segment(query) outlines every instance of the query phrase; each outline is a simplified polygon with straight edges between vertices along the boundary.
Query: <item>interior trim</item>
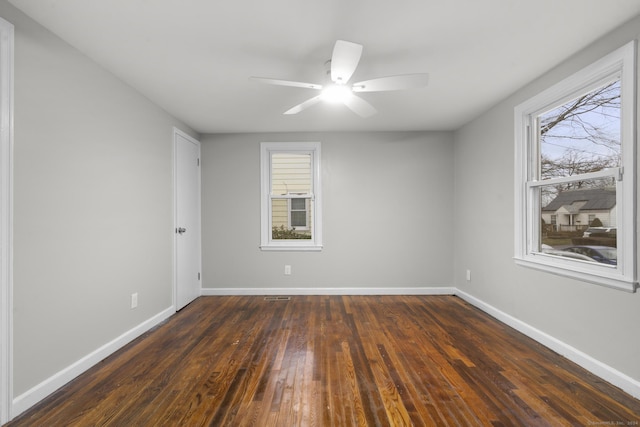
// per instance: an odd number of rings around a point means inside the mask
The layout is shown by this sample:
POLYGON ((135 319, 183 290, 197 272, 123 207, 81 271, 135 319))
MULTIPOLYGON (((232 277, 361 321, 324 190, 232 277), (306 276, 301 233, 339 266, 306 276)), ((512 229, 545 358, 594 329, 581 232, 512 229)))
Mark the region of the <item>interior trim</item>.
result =
POLYGON ((13 206, 13 153, 14 77, 14 25, 0 17, 0 173, 0 250, 1 254, 0 277, 0 425, 6 422, 12 417, 11 404, 13 393, 12 331, 13 313, 13 206))
POLYGON ((262 295, 454 295, 456 290, 454 287, 444 286, 439 287, 352 287, 320 288, 202 288, 202 296, 230 296, 237 295, 241 296, 262 295))
MULTIPOLYGON (((338 288, 202 288, 202 296, 297 295, 455 295, 493 317, 533 339, 628 393, 636 398, 640 398, 640 382, 605 364, 579 350, 488 304, 474 296, 451 286, 439 287, 360 287, 338 288)), ((125 345, 153 327, 175 314, 175 308, 172 306, 108 343, 19 396, 13 402, 13 417, 17 416, 125 345)))
POLYGON ((383 288, 369 287, 331 288, 202 288, 202 296, 261 295, 453 295, 458 296, 479 309, 577 364, 599 377, 620 388, 636 398, 640 399, 640 382, 568 344, 504 312, 472 295, 453 287, 441 286, 443 287, 409 287, 397 288, 387 287, 383 288))
POLYGON ((175 313, 175 308, 173 305, 109 342, 43 381, 14 399, 11 412, 12 418, 17 416, 75 378, 141 335, 168 318, 175 313))
POLYGON ((592 373, 623 390, 636 398, 640 399, 640 381, 636 380, 574 347, 528 324, 465 292, 458 289, 454 294, 500 321, 524 334, 557 353, 579 365, 592 373))

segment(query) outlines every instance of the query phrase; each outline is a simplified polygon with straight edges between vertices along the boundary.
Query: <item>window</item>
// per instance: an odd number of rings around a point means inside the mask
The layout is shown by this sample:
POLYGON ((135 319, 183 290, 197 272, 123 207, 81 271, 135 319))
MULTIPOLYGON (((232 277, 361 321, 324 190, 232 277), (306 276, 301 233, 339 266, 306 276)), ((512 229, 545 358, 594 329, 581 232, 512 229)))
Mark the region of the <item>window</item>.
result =
POLYGON ((636 203, 635 140, 635 44, 633 41, 515 108, 516 152, 516 202, 515 259, 518 264, 628 291, 635 291, 637 285, 636 270, 635 207, 636 203), (594 233, 590 226, 594 224, 609 229, 620 229, 620 233, 594 233))
POLYGON ((290 228, 297 231, 304 230, 308 230, 308 218, 307 199, 303 198, 293 198, 289 200, 289 224, 290 228))
POLYGON ((278 143, 262 142, 261 147, 261 227, 261 250, 318 250, 322 249, 321 228, 320 143, 278 143))

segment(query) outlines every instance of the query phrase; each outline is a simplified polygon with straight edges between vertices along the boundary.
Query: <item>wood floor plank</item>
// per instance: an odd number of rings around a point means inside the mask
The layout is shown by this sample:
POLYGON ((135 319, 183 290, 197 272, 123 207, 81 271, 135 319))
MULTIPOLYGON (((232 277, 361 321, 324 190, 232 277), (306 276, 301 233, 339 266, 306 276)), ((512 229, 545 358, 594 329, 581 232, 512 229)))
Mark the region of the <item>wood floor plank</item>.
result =
POLYGON ((7 425, 14 426, 297 426, 514 426, 637 425, 640 420, 640 401, 459 299, 451 296, 333 296, 295 296, 288 300, 269 301, 257 296, 201 297, 174 316, 109 357, 7 425))

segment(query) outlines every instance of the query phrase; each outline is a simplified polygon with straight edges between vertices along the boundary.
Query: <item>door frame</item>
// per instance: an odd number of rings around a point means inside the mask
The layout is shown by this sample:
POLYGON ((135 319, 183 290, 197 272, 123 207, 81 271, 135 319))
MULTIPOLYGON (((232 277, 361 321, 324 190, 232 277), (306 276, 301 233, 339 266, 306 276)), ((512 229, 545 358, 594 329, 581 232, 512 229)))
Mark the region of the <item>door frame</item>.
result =
MULTIPOLYGON (((172 305, 175 311, 177 311, 178 279, 177 256, 178 258, 178 235, 177 231, 179 224, 177 223, 178 201, 177 193, 178 189, 177 181, 178 177, 177 168, 177 163, 178 159, 177 152, 178 136, 179 136, 198 146, 199 152, 201 148, 201 143, 197 140, 175 126, 173 129, 173 231, 173 282, 172 305)), ((202 233, 201 220, 201 205, 202 201, 201 188, 201 168, 198 174, 198 223, 199 232, 202 233)), ((200 273, 202 271, 202 249, 200 244, 198 248, 198 260, 200 273)), ((202 283, 202 273, 199 281, 202 283)))
POLYGON ((0 249, 1 253, 0 280, 0 425, 11 420, 13 395, 13 286, 13 147, 14 87, 14 25, 0 17, 0 170, 0 249))

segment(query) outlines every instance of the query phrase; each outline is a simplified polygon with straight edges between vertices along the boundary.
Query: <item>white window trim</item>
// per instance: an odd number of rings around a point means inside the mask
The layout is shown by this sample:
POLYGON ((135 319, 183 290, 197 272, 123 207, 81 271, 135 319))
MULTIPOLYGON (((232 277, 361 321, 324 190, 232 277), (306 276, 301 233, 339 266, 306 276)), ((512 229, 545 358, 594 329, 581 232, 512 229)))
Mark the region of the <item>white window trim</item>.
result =
MULTIPOLYGON (((264 251, 322 251, 322 217, 321 174, 321 142, 261 142, 261 240, 260 249, 264 251), (313 202, 313 210, 311 214, 311 227, 313 231, 312 239, 308 240, 303 239, 297 240, 273 240, 271 223, 272 219, 270 197, 271 199, 271 164, 270 157, 273 152, 296 152, 312 154, 312 177, 313 181, 311 198, 313 202)), ((287 194, 286 198, 299 197, 287 194)))
POLYGON ((635 216, 637 199, 636 194, 636 105, 636 76, 635 62, 636 42, 632 41, 594 63, 521 104, 515 108, 515 259, 517 264, 617 289, 633 292, 638 288, 636 265, 636 229, 635 216), (569 259, 535 251, 532 244, 535 240, 540 224, 532 219, 537 217, 534 213, 539 207, 531 189, 543 185, 553 184, 557 180, 534 181, 532 171, 538 151, 532 142, 533 138, 532 131, 535 127, 531 118, 553 105, 572 98, 577 91, 586 89, 615 74, 620 76, 622 87, 621 107, 623 167, 587 174, 597 176, 612 176, 617 178, 616 197, 619 218, 618 225, 623 232, 617 234, 619 253, 618 266, 611 266, 569 259))

